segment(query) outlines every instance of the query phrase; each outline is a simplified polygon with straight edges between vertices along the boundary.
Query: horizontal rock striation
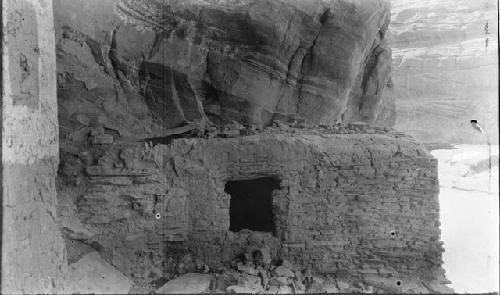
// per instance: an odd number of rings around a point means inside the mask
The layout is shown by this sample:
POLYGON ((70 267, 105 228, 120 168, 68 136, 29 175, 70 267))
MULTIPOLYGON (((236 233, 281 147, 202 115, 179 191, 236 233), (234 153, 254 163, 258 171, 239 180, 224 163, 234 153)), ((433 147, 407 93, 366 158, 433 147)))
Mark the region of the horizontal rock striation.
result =
POLYGON ((403 280, 428 284, 430 291, 440 290, 443 279, 439 225, 437 169, 435 160, 412 139, 383 127, 370 127, 364 123, 332 125, 363 120, 377 126, 394 124, 395 102, 383 95, 391 86, 391 52, 386 39, 390 16, 389 2, 384 0, 278 1, 263 0, 199 1, 55 0, 59 114, 61 129, 61 161, 58 184, 62 225, 66 238, 81 241, 99 252, 106 261, 137 282, 158 284, 170 275, 211 270, 226 266, 250 249, 266 247, 273 263, 283 258, 319 273, 357 278, 372 284, 394 284, 403 280), (249 181, 262 178, 274 180, 271 205, 273 230, 268 232, 231 231, 231 212, 233 196, 226 192, 228 182, 249 181))
POLYGON ((122 50, 131 50, 129 55, 139 58, 146 49, 148 37, 153 38, 152 34, 138 32, 134 30, 128 33, 123 27, 119 34, 113 34, 113 29, 121 23, 113 15, 113 1, 54 1, 54 13, 56 32, 57 76, 60 135, 62 149, 70 148, 75 144, 86 142, 91 127, 101 127, 104 133, 114 136, 115 138, 128 137, 138 134, 142 135, 152 133, 163 128, 159 119, 154 117, 140 91, 137 71, 138 66, 133 58, 116 60, 116 43, 111 42, 117 39, 121 45, 125 36, 129 37, 135 43, 128 43, 130 47, 121 46, 122 50))
POLYGON ((85 127, 85 122, 97 121, 111 131, 124 135, 149 133, 160 126, 169 128, 190 121, 211 119, 214 123, 234 120, 259 126, 269 125, 275 117, 301 117, 310 123, 332 124, 336 122, 366 121, 383 125, 392 125, 395 108, 390 99, 383 101, 382 96, 390 77, 391 53, 385 38, 390 18, 390 4, 384 0, 354 1, 168 1, 60 1, 54 3, 57 34, 59 93, 61 104, 60 119, 68 132, 85 127))
POLYGON ((470 127, 469 123, 471 119, 476 119, 489 134, 492 142, 498 142, 498 30, 497 21, 498 3, 492 0, 470 1, 421 1, 405 0, 393 2, 391 23, 387 38, 393 50, 393 74, 394 86, 392 94, 386 91, 386 95, 394 95, 398 98, 397 103, 398 114, 395 126, 422 141, 433 142, 486 144, 486 138, 470 127))

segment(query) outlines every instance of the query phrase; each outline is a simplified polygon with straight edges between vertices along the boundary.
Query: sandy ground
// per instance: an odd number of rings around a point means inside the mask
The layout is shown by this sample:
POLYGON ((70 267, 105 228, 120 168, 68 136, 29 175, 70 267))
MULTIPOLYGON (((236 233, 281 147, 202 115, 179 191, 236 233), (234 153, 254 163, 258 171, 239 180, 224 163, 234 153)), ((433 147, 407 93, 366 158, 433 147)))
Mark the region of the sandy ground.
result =
POLYGON ((492 160, 491 181, 489 180, 488 157, 488 147, 477 145, 458 145, 456 150, 437 150, 432 152, 439 162, 441 221, 442 238, 445 247, 444 260, 444 266, 448 279, 452 281, 451 287, 459 293, 499 292, 499 201, 498 146, 492 147, 492 160))

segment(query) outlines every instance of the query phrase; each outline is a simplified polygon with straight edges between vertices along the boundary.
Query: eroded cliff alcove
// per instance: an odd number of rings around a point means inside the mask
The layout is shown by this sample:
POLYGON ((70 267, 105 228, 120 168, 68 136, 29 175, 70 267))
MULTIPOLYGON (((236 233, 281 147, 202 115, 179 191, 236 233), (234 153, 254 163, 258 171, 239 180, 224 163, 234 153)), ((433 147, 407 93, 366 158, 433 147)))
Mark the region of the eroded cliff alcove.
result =
POLYGON ((383 94, 391 88, 391 52, 386 40, 391 8, 386 0, 276 1, 272 0, 196 1, 54 0, 55 43, 60 163, 57 176, 57 213, 69 265, 67 292, 151 292, 165 284, 158 292, 170 292, 175 280, 193 280, 194 291, 261 292, 265 293, 318 291, 367 292, 446 292, 439 224, 437 163, 425 148, 410 137, 391 129, 395 119, 394 97, 383 94))
MULTIPOLYGON (((347 281, 355 278, 383 290, 438 290, 442 280, 437 194, 436 163, 426 151, 410 139, 383 127, 394 124, 394 103, 384 99, 383 93, 390 83, 390 52, 385 37, 390 18, 390 4, 385 1, 168 1, 75 1, 55 1, 55 14, 58 66, 58 90, 62 161, 59 172, 59 197, 62 226, 68 241, 76 240, 97 250, 105 260, 137 283, 153 284, 181 273, 226 267, 247 252, 267 248, 273 264, 285 259, 301 270, 307 269, 317 274, 345 276, 347 281), (380 126, 370 127, 361 123, 346 125, 357 120, 380 126)), ((287 288, 287 282, 274 287, 287 288)))

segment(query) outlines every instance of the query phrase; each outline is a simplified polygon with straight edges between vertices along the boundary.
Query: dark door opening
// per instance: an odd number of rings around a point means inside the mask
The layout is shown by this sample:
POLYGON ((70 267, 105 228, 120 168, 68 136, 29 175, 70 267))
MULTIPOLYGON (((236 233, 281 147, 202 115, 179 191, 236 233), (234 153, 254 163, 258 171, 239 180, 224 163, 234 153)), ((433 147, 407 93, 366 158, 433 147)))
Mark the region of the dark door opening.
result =
POLYGON ((274 232, 275 228, 273 213, 273 209, 272 194, 274 190, 280 188, 280 183, 279 179, 272 177, 265 177, 250 180, 232 181, 227 182, 225 188, 225 192, 231 195, 230 206, 230 231, 237 232, 243 229, 247 229, 255 231, 274 232))

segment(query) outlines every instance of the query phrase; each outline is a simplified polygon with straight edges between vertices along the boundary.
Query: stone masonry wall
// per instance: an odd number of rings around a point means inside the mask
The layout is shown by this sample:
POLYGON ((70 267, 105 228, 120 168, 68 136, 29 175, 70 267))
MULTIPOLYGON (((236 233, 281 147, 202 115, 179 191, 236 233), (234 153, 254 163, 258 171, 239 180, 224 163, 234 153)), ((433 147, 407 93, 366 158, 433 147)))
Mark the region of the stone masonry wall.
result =
POLYGON ((79 230, 72 229, 69 220, 67 229, 70 234, 96 246, 116 266, 126 274, 154 278, 172 267, 174 252, 181 249, 213 267, 229 261, 244 252, 246 232, 234 233, 229 231, 229 216, 230 196, 224 192, 225 182, 268 176, 278 177, 281 181, 281 189, 274 191, 273 208, 276 227, 275 235, 280 244, 278 255, 300 265, 325 274, 344 272, 367 280, 379 278, 433 281, 440 277, 442 247, 440 243, 437 163, 424 148, 414 142, 395 133, 377 134, 331 134, 327 132, 310 132, 297 129, 288 132, 270 131, 244 137, 203 139, 197 138, 176 140, 169 145, 131 144, 118 144, 95 148, 96 158, 83 160, 89 153, 76 155, 73 163, 62 164, 65 172, 69 184, 61 191, 61 198, 69 199, 81 223, 79 230))
POLYGON ((58 162, 58 137, 54 30, 51 0, 7 0, 2 2, 2 132, 2 266, 1 271, 2 281, 1 292, 7 294, 52 293, 62 291, 64 270, 66 262, 64 244, 56 224, 56 191, 55 180, 58 162))

